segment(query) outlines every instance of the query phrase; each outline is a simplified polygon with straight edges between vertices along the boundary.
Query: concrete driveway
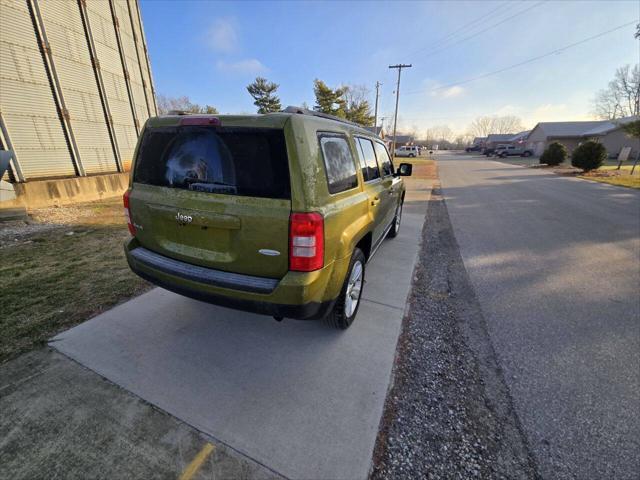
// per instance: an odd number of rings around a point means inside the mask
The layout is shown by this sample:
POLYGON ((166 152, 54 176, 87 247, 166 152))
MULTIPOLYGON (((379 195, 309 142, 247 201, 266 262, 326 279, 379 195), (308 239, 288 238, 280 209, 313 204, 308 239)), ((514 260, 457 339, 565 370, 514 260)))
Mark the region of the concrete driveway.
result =
POLYGON ((439 155, 439 170, 447 207, 464 263, 476 292, 517 413, 543 478, 638 478, 640 456, 640 191, 559 176, 548 172, 504 164, 467 155, 453 156, 439 155))
POLYGON ((420 240, 429 189, 428 181, 410 180, 401 234, 396 239, 386 240, 367 268, 364 296, 356 322, 345 332, 333 330, 321 322, 286 320, 278 324, 272 318, 217 307, 185 298, 161 289, 153 290, 54 338, 51 343, 54 348, 110 380, 277 473, 290 478, 366 479, 392 368, 396 345, 420 240))

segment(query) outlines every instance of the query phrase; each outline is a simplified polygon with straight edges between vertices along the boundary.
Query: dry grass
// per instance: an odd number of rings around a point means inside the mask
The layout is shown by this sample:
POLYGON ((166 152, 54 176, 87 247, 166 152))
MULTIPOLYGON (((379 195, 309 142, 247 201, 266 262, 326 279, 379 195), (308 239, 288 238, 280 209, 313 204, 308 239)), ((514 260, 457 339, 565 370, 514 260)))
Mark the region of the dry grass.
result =
POLYGON ((0 242, 0 277, 2 281, 2 315, 0 319, 0 363, 47 341, 50 337, 150 288, 149 284, 133 274, 126 263, 123 251, 123 242, 129 236, 122 212, 121 198, 65 207, 36 210, 32 212, 33 223, 3 226, 0 242))
POLYGON ((584 175, 578 176, 582 178, 608 184, 626 187, 640 189, 640 175, 621 174, 621 175, 602 176, 594 175, 584 175))

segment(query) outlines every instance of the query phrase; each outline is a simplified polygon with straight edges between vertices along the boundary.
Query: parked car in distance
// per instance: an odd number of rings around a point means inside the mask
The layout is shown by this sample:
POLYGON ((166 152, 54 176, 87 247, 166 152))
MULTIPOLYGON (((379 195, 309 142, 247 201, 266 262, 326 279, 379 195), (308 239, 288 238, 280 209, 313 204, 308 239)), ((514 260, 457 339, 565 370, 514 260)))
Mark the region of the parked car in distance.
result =
POLYGON ((472 152, 481 151, 482 147, 479 145, 473 145, 464 149, 467 152, 472 152))
POLYGON ((533 155, 533 151, 522 146, 511 145, 507 145, 501 148, 497 148, 495 151, 495 155, 502 158, 505 158, 509 156, 517 156, 528 157, 533 155))
POLYGON ((395 149, 395 156, 398 157, 415 157, 419 156, 420 152, 420 148, 417 146, 401 146, 401 147, 395 149))
POLYGON ((496 149, 493 147, 488 147, 490 148, 485 148, 482 152, 482 154, 488 157, 494 156, 493 155, 496 149))
POLYGON ((283 112, 256 116, 170 115, 148 119, 139 140, 123 205, 132 237, 125 244, 126 257, 133 272, 155 284, 184 295, 223 306, 275 316, 306 319, 327 317, 336 328, 347 329, 356 316, 365 284, 366 265, 386 237, 395 237, 400 229, 405 187, 402 177, 412 174, 412 165, 404 162, 395 171, 389 153, 380 138, 354 124, 316 112, 290 107, 283 112))

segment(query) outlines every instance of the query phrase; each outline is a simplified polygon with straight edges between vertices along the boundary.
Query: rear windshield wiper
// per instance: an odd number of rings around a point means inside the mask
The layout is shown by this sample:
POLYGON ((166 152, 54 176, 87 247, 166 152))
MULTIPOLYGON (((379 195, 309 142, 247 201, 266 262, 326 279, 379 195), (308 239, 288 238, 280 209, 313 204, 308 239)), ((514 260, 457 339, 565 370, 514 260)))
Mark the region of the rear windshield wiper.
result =
POLYGON ((194 184, 210 184, 224 186, 232 187, 236 188, 236 185, 224 182, 217 181, 213 180, 203 180, 191 178, 187 178, 183 181, 190 186, 194 184))

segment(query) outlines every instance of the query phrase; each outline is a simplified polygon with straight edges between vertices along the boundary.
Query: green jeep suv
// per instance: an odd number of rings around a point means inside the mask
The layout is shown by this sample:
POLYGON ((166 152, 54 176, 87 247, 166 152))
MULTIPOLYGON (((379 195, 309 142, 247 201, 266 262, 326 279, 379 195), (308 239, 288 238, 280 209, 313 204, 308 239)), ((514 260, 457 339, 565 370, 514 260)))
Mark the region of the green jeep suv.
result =
POLYGON ((289 107, 284 112, 262 115, 222 116, 200 115, 169 115, 149 119, 139 140, 123 205, 132 237, 125 244, 126 257, 133 272, 155 284, 184 295, 223 306, 275 316, 303 319, 327 317, 334 326, 344 329, 351 324, 357 313, 364 284, 366 264, 386 236, 395 237, 399 231, 405 190, 401 176, 411 174, 412 164, 402 164, 395 173, 388 151, 379 138, 355 124, 315 112, 289 107))

